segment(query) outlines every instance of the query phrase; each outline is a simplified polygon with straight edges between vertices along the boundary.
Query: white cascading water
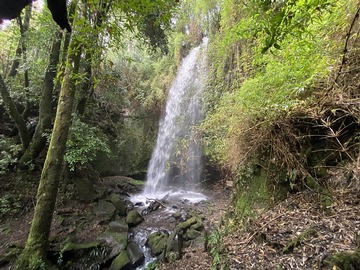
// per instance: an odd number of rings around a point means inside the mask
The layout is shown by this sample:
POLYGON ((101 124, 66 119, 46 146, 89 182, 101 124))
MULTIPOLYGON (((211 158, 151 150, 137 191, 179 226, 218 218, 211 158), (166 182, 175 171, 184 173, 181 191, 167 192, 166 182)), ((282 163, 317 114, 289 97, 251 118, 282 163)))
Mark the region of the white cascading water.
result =
POLYGON ((166 108, 160 123, 157 141, 148 169, 147 180, 143 195, 147 197, 158 198, 168 193, 171 189, 170 184, 187 191, 189 196, 191 191, 200 181, 202 168, 201 161, 202 152, 201 145, 196 137, 196 133, 193 129, 203 120, 202 103, 202 95, 204 88, 205 81, 206 53, 207 39, 204 39, 203 44, 191 50, 188 55, 184 58, 181 64, 176 77, 172 84, 167 101, 166 108))

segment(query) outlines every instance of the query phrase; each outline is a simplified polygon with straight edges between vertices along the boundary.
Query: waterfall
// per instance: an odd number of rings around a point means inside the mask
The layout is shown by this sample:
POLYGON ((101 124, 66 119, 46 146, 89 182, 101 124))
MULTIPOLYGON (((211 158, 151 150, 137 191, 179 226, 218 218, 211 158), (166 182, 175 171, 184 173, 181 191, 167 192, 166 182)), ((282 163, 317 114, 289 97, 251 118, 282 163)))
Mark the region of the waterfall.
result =
POLYGON ((166 108, 160 122, 156 145, 152 155, 148 169, 146 185, 143 194, 149 196, 156 197, 170 190, 170 185, 186 190, 191 190, 200 182, 202 167, 201 161, 202 149, 195 128, 200 123, 203 118, 202 105, 202 95, 204 88, 205 81, 206 53, 207 39, 204 39, 203 43, 199 46, 191 50, 188 55, 184 58, 179 68, 176 76, 169 91, 166 108))

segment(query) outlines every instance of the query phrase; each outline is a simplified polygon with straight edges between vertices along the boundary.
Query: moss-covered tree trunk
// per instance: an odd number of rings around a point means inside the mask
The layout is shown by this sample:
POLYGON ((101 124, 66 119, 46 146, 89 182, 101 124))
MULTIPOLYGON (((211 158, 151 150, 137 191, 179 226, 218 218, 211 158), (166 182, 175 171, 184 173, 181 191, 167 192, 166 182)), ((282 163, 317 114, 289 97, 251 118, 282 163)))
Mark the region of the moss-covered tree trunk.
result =
MULTIPOLYGON (((21 23, 21 19, 20 22, 21 40, 22 54, 23 62, 25 66, 27 62, 26 33, 28 31, 30 22, 31 14, 31 5, 29 5, 26 9, 24 21, 24 24, 21 23)), ((30 111, 29 93, 30 85, 29 72, 27 67, 24 71, 24 95, 26 99, 25 109, 22 113, 22 114, 25 120, 28 116, 30 111)))
POLYGON ((85 75, 85 79, 80 89, 79 98, 76 108, 76 111, 79 116, 84 116, 87 100, 92 94, 93 92, 93 78, 91 62, 92 60, 92 55, 88 50, 85 55, 85 65, 84 69, 85 75))
POLYGON ((24 164, 32 160, 37 157, 44 147, 46 143, 46 139, 43 135, 47 129, 51 129, 52 125, 53 109, 52 102, 52 98, 54 86, 54 80, 56 76, 57 72, 57 67, 59 62, 61 46, 61 35, 60 31, 56 31, 54 36, 50 54, 49 64, 46 71, 45 75, 43 88, 39 106, 39 116, 38 123, 36 127, 34 135, 30 144, 20 161, 20 163, 24 164))
POLYGON ((0 93, 6 108, 10 116, 15 123, 16 127, 17 128, 19 132, 20 138, 22 144, 23 150, 25 150, 29 144, 30 139, 26 125, 25 121, 22 115, 18 111, 15 103, 11 97, 5 82, 2 76, 0 74, 0 93))
MULTIPOLYGON (((25 36, 29 28, 31 15, 31 5, 30 5, 25 8, 25 11, 24 20, 22 23, 21 17, 18 17, 19 27, 20 25, 20 31, 21 35, 16 49, 15 56, 12 62, 10 70, 8 74, 9 77, 15 77, 18 71, 19 63, 20 65, 21 56, 26 50, 25 40, 25 36)), ((27 79, 28 81, 28 75, 26 71, 24 79, 26 80, 27 79)))
MULTIPOLYGON (((22 144, 23 152, 28 147, 30 140, 24 117, 21 115, 15 103, 11 97, 9 90, 5 82, 4 78, 0 74, 0 93, 6 107, 10 116, 15 123, 15 125, 19 132, 20 138, 22 144)), ((19 16, 19 22, 21 35, 18 44, 15 54, 15 57, 12 63, 11 68, 8 74, 8 77, 14 77, 17 73, 17 69, 19 65, 21 56, 25 49, 25 35, 28 30, 30 22, 31 14, 31 8, 30 6, 26 8, 26 10, 24 19, 24 23, 19 16)), ((25 90, 29 85, 28 75, 26 71, 25 76, 25 90)), ((3 75, 6 76, 6 74, 3 75)))
MULTIPOLYGON (((100 2, 94 19, 93 32, 91 41, 93 44, 87 50, 85 56, 85 60, 84 73, 85 79, 80 89, 79 97, 76 109, 78 115, 83 116, 85 112, 87 102, 89 98, 93 95, 94 91, 94 77, 95 69, 99 67, 101 59, 101 51, 97 48, 101 47, 101 41, 99 41, 99 32, 102 27, 105 20, 111 4, 111 2, 105 2, 100 2)), ((86 13, 89 14, 89 12, 86 13)))
POLYGON ((65 75, 62 83, 53 130, 47 155, 44 165, 38 188, 37 199, 34 216, 25 248, 18 261, 18 269, 39 269, 46 261, 46 252, 48 248, 48 241, 50 230, 58 189, 68 133, 71 123, 71 116, 73 109, 75 91, 74 74, 78 74, 79 62, 75 61, 80 52, 80 47, 76 38, 73 34, 68 51, 68 63, 65 70, 65 75))

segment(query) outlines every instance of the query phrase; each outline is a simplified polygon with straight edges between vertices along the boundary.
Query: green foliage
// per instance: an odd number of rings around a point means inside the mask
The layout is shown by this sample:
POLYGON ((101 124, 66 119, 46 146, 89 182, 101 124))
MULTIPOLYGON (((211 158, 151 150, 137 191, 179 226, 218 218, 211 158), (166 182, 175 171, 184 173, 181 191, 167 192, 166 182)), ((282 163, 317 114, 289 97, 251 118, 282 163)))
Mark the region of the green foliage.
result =
POLYGON ((135 1, 121 1, 117 2, 117 6, 126 16, 126 20, 124 24, 125 28, 132 31, 136 27, 139 31, 140 35, 146 41, 155 49, 160 48, 163 52, 167 52, 167 42, 165 33, 165 29, 169 29, 173 11, 176 6, 178 1, 174 0, 169 1, 161 0, 148 1, 140 0, 135 1))
POLYGON ((249 219, 255 216, 254 208, 259 209, 266 208, 270 200, 270 194, 269 189, 270 185, 268 177, 269 172, 268 172, 263 168, 258 165, 254 165, 253 167, 244 167, 238 169, 236 178, 235 183, 236 190, 240 191, 233 196, 233 202, 235 209, 236 216, 240 218, 240 222, 246 224, 249 219))
POLYGON ((23 206, 20 197, 13 194, 6 194, 0 197, 0 218, 3 219, 7 218, 20 213, 23 209, 23 206))
POLYGON ((67 144, 66 153, 64 157, 69 166, 70 170, 74 170, 76 166, 91 162, 95 160, 96 156, 100 153, 110 154, 110 150, 108 144, 108 139, 98 128, 89 126, 89 125, 83 122, 78 118, 74 118, 73 123, 70 129, 70 135, 67 144))
POLYGON ((18 154, 20 153, 21 149, 21 145, 16 144, 10 139, 2 135, 0 135, 0 150, 1 148, 0 155, 0 175, 5 173, 8 172, 9 166, 16 163, 17 161, 18 154))
MULTIPOLYGON (((51 15, 48 9, 44 9, 40 11, 33 9, 29 28, 24 38, 24 42, 26 49, 26 57, 20 55, 19 60, 19 66, 17 69, 17 76, 7 81, 13 99, 22 104, 26 104, 27 102, 36 103, 41 93, 44 74, 47 63, 49 47, 52 35, 57 26, 52 22, 51 15), (30 85, 26 90, 24 87, 24 75, 26 71, 29 73, 30 85)), ((19 42, 20 34, 19 26, 14 19, 9 26, 1 30, 0 39, 2 46, 0 53, 1 67, 3 76, 7 79, 6 76, 10 69, 12 61, 17 58, 15 52, 19 42)))
POLYGON ((358 249, 353 252, 339 252, 332 255, 324 260, 326 265, 326 266, 331 267, 331 269, 352 270, 358 269, 360 266, 360 250, 358 249))
MULTIPOLYGON (((236 166, 247 158, 249 154, 254 154, 251 150, 252 146, 244 147, 243 143, 256 135, 251 133, 258 126, 270 126, 273 121, 282 115, 288 114, 292 109, 304 106, 311 98, 315 83, 324 80, 329 74, 339 54, 340 43, 329 36, 344 25, 344 19, 348 11, 344 4, 339 4, 335 7, 324 3, 324 10, 314 7, 304 7, 308 1, 295 1, 293 5, 286 7, 292 10, 296 9, 296 16, 305 15, 305 20, 299 25, 289 26, 296 21, 287 22, 285 28, 276 28, 286 32, 277 36, 281 42, 281 48, 264 54, 264 40, 268 39, 268 34, 251 28, 268 23, 268 18, 259 16, 259 5, 242 6, 244 13, 233 14, 231 21, 225 20, 230 18, 228 13, 236 12, 229 8, 223 10, 222 14, 224 18, 222 32, 210 45, 210 54, 214 61, 212 72, 215 76, 210 83, 209 99, 207 119, 203 125, 205 136, 206 153, 214 161, 224 165, 236 166), (332 6, 332 14, 326 10, 332 6), (238 17, 238 22, 233 19, 238 17)), ((224 5, 236 5, 231 1, 225 1, 224 5)))
POLYGON ((42 259, 34 256, 29 259, 29 268, 27 269, 36 270, 46 270, 48 267, 47 263, 42 259))
POLYGON ((317 20, 321 21, 321 17, 327 12, 331 11, 331 7, 335 5, 336 1, 322 0, 318 1, 310 0, 304 0, 300 1, 296 0, 281 2, 271 1, 255 1, 259 11, 254 15, 255 19, 262 17, 261 23, 255 26, 257 35, 260 31, 264 36, 264 46, 261 51, 264 53, 272 47, 276 49, 281 49, 280 43, 289 35, 301 37, 308 32, 307 27, 317 20))
POLYGON ((146 270, 156 270, 160 269, 160 262, 158 260, 154 260, 156 261, 151 262, 148 264, 147 265, 145 269, 146 270))
POLYGON ((213 262, 212 260, 211 270, 221 269, 223 270, 228 269, 226 262, 227 258, 226 257, 226 253, 224 249, 223 240, 224 235, 221 229, 217 228, 208 236, 207 243, 207 247, 211 256, 212 256, 213 262))
POLYGON ((123 173, 127 174, 136 172, 147 169, 147 163, 151 155, 153 144, 154 139, 151 133, 147 132, 147 128, 142 120, 133 119, 127 122, 122 126, 121 133, 117 139, 116 144, 117 153, 119 156, 119 164, 123 169, 123 173))

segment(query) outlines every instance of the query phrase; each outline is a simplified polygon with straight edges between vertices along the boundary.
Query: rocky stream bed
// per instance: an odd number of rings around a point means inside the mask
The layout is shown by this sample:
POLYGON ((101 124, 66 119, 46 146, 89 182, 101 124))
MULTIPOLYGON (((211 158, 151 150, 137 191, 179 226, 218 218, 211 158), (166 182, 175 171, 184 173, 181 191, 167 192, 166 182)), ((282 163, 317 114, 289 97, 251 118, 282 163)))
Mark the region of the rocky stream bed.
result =
MULTIPOLYGON (((193 194, 189 194, 189 200, 185 192, 175 197, 166 196, 162 199, 147 198, 139 201, 137 197, 130 194, 136 194, 142 189, 142 183, 128 178, 120 177, 110 177, 103 179, 102 186, 87 187, 89 183, 79 183, 73 188, 78 191, 76 199, 63 202, 59 201, 54 217, 51 235, 51 244, 48 257, 56 269, 108 269, 112 270, 129 269, 151 269, 151 264, 160 259, 168 264, 183 258, 189 259, 189 254, 201 253, 206 260, 201 260, 200 264, 206 264, 205 269, 209 269, 211 261, 205 250, 207 234, 226 210, 226 200, 221 192, 208 191, 206 195, 194 200, 193 194)), ((31 211, 22 216, 8 221, 0 225, 0 269, 14 269, 13 264, 16 257, 24 246, 32 215, 31 211)), ((194 261, 194 269, 198 269, 194 261)))

